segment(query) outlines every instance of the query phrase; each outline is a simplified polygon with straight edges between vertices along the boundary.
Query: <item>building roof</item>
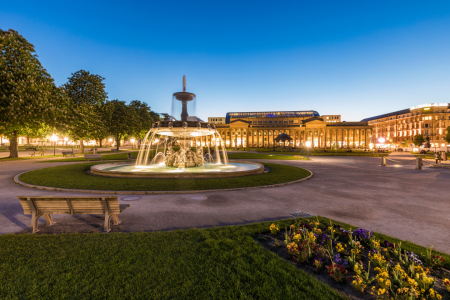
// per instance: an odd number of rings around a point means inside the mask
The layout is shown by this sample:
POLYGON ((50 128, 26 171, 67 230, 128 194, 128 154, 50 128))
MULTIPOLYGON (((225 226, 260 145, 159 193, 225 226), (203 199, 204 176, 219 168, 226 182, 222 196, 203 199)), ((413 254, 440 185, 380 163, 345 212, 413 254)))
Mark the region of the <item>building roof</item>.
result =
POLYGON ((370 121, 378 119, 383 118, 394 116, 402 114, 405 114, 410 113, 410 108, 406 109, 390 113, 385 114, 372 117, 361 120, 361 122, 370 121))
POLYGON ((259 118, 264 117, 268 118, 275 117, 309 117, 320 116, 318 112, 316 111, 311 110, 307 111, 277 111, 255 112, 228 112, 226 115, 226 123, 230 122, 231 118, 259 118))

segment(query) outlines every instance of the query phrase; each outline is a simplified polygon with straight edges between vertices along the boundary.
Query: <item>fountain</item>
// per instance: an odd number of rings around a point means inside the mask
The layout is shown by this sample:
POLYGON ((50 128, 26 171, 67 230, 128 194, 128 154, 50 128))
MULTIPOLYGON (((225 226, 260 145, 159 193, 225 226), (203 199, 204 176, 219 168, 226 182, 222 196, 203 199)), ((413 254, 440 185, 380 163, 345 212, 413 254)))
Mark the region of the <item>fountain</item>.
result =
POLYGON ((198 121, 189 120, 187 105, 189 101, 195 101, 196 95, 186 91, 186 77, 183 75, 183 92, 173 93, 173 99, 182 102, 181 120, 177 120, 170 116, 165 116, 164 120, 154 123, 143 140, 135 164, 123 163, 112 163, 96 165, 91 167, 91 173, 95 175, 118 177, 142 177, 165 178, 201 178, 234 177, 260 173, 264 171, 264 166, 259 163, 228 161, 225 145, 214 124, 198 121))

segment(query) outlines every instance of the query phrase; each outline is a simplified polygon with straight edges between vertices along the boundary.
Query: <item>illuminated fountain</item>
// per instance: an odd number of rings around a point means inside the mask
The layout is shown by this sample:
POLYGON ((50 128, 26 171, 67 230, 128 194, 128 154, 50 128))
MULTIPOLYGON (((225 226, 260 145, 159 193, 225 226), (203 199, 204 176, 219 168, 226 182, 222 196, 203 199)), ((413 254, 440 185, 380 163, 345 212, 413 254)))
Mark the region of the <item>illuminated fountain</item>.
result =
POLYGON ((183 75, 183 92, 173 93, 173 100, 180 101, 182 105, 181 120, 176 120, 172 117, 166 117, 163 121, 155 122, 142 141, 139 153, 135 164, 115 163, 96 165, 91 167, 91 173, 98 175, 120 177, 191 178, 234 177, 260 173, 264 171, 264 166, 260 164, 251 162, 236 162, 228 161, 225 145, 214 124, 189 120, 187 106, 188 102, 195 101, 196 95, 192 93, 186 92, 186 79, 183 75))

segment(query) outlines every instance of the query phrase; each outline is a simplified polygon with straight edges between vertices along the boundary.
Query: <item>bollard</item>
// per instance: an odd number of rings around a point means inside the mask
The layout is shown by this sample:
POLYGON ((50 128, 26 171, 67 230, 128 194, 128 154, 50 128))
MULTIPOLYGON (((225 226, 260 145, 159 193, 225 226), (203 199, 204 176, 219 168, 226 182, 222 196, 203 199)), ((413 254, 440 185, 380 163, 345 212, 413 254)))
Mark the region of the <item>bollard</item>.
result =
POLYGON ((132 159, 132 154, 131 153, 127 153, 127 159, 130 160, 132 159))
POLYGON ((416 157, 416 165, 415 169, 418 170, 422 170, 423 162, 422 163, 422 158, 420 157, 416 157))
POLYGON ((381 166, 386 166, 386 157, 384 156, 382 156, 382 162, 381 166))

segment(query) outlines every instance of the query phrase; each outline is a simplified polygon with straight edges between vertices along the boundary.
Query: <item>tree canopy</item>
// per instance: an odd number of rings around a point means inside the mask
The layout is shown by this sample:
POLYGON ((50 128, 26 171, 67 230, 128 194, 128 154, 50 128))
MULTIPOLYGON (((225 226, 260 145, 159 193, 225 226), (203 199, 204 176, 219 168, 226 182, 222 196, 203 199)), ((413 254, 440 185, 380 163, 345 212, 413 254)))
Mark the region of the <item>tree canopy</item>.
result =
POLYGON ((447 132, 444 138, 444 140, 448 143, 446 144, 450 144, 450 126, 446 128, 447 132))
POLYGON ((64 89, 70 101, 69 130, 70 135, 75 139, 80 139, 80 152, 84 152, 83 140, 90 138, 97 138, 104 135, 105 129, 102 120, 104 117, 102 114, 103 106, 107 98, 107 94, 105 90, 104 78, 99 75, 89 73, 89 71, 81 70, 74 73, 68 78, 68 82, 64 85, 64 89))
POLYGON ((413 144, 418 147, 422 145, 425 141, 424 137, 422 136, 424 135, 419 134, 417 135, 415 135, 413 140, 413 144))
POLYGON ((111 112, 109 120, 106 121, 106 126, 111 134, 111 135, 115 137, 117 150, 119 150, 120 144, 120 140, 124 138, 124 137, 133 133, 133 129, 136 128, 137 118, 136 113, 131 106, 128 106, 125 101, 115 100, 107 101, 106 105, 107 109, 111 112))
POLYGON ((0 131, 4 132, 10 139, 10 157, 18 157, 17 136, 25 134, 28 130, 37 131, 45 124, 52 126, 60 125, 62 119, 65 115, 67 104, 65 96, 54 84, 54 81, 38 60, 38 57, 35 52, 34 46, 16 31, 11 29, 5 31, 0 29, 0 131))

